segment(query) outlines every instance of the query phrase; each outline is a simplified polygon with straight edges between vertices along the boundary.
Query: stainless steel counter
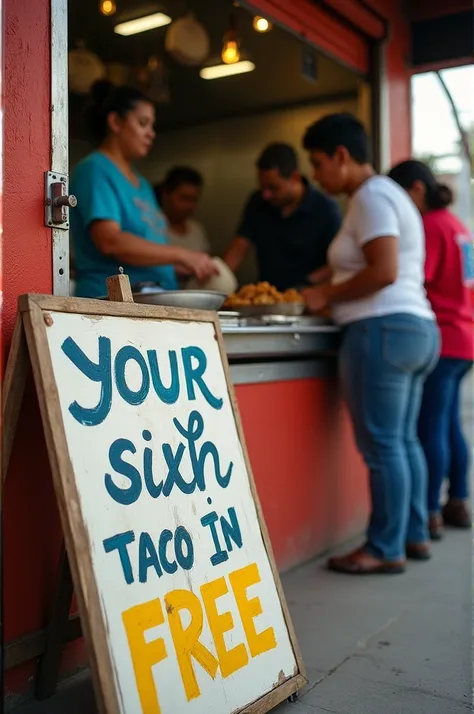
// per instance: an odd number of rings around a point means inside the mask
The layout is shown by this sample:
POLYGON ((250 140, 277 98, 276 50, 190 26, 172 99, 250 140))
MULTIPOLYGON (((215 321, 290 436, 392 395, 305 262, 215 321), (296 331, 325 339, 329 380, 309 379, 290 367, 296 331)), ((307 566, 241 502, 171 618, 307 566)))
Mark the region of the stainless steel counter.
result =
POLYGON ((322 325, 243 326, 223 326, 222 330, 231 368, 231 375, 235 384, 242 384, 322 377, 334 372, 336 355, 339 342, 339 329, 332 325, 322 325))
POLYGON ((262 327, 223 327, 223 333, 228 356, 230 362, 255 360, 264 358, 275 359, 287 358, 292 359, 333 354, 337 349, 339 341, 339 330, 333 326, 319 326, 315 327, 297 326, 264 326, 262 327))

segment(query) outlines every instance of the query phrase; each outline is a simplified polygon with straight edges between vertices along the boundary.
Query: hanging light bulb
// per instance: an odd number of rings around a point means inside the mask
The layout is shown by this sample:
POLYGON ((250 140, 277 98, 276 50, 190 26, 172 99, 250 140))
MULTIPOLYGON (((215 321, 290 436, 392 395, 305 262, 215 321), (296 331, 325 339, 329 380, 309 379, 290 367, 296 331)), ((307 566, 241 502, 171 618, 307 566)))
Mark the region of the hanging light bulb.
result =
POLYGON ((239 49, 238 42, 234 40, 226 40, 223 47, 222 54, 222 59, 225 64, 232 64, 237 63, 240 59, 240 54, 239 49))
POLYGON ((233 15, 231 15, 229 29, 225 34, 223 40, 223 47, 221 55, 222 61, 226 64, 233 64, 239 62, 240 58, 240 41, 236 29, 233 15))
POLYGON ((273 27, 271 22, 269 22, 266 18, 259 16, 255 16, 253 20, 253 26, 254 30, 260 33, 264 33, 270 31, 273 27))
POLYGON ((100 0, 99 11, 105 16, 111 16, 115 14, 116 10, 116 4, 115 0, 100 0))

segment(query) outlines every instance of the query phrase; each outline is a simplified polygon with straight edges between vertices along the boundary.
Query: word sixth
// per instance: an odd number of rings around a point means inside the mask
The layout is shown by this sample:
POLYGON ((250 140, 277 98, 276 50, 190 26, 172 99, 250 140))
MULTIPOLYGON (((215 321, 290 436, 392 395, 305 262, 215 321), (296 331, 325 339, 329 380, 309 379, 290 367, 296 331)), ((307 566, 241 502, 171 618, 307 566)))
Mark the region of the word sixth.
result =
MULTIPOLYGON (((112 405, 114 384, 119 395, 128 405, 138 406, 146 400, 152 387, 160 400, 166 404, 174 404, 179 400, 182 387, 178 365, 178 353, 174 350, 168 350, 167 360, 170 377, 169 384, 165 385, 160 372, 160 363, 157 350, 147 350, 146 357, 135 346, 127 345, 118 350, 117 354, 112 358, 111 339, 101 336, 98 340, 98 357, 96 362, 90 359, 72 338, 68 337, 62 345, 62 351, 82 374, 90 380, 100 385, 100 394, 95 406, 82 406, 75 400, 68 409, 77 422, 85 426, 95 426, 101 424, 109 415, 112 405), (128 367, 135 367, 139 374, 137 384, 129 385, 126 373, 128 367)), ((223 400, 212 394, 204 379, 207 366, 207 357, 201 348, 193 345, 180 349, 180 354, 187 400, 192 401, 196 400, 196 391, 199 391, 210 406, 218 411, 222 408, 223 400)))

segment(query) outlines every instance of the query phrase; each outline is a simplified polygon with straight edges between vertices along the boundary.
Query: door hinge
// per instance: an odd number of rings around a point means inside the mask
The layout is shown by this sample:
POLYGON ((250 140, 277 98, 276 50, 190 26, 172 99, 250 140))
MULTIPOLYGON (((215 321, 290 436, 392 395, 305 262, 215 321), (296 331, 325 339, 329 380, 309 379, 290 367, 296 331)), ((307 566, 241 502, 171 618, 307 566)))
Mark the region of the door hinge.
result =
POLYGON ((69 220, 69 209, 74 208, 77 204, 77 198, 73 195, 69 195, 69 175, 51 171, 45 172, 45 224, 47 227, 65 230, 69 230, 70 225, 69 220))

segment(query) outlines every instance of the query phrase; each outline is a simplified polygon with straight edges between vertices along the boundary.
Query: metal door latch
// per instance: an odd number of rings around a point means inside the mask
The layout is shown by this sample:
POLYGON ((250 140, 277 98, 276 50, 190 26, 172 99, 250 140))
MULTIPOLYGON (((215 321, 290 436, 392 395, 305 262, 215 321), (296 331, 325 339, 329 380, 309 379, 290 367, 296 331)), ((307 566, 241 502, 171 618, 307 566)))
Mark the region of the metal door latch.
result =
POLYGON ((74 208, 77 204, 77 198, 73 195, 69 195, 69 178, 67 174, 61 174, 49 171, 45 173, 45 226, 65 230, 69 230, 69 209, 74 208))

